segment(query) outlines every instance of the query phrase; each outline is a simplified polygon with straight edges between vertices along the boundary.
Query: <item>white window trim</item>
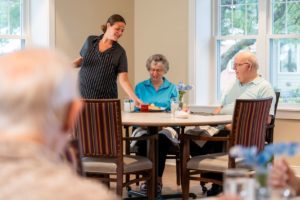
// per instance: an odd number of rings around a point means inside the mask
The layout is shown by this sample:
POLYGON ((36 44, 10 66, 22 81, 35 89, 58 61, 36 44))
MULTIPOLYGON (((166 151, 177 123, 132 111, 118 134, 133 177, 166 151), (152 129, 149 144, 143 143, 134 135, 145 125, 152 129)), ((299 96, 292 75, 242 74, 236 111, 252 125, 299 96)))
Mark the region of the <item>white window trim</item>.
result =
MULTIPOLYGON (((196 0, 189 0, 189 49, 188 47, 189 55, 189 81, 194 85, 194 89, 189 93, 189 102, 192 110, 203 111, 209 112, 210 111, 217 107, 216 103, 212 100, 206 105, 196 105, 196 91, 199 85, 196 81, 196 74, 197 70, 196 61, 196 55, 197 51, 196 40, 196 0)), ((277 114, 276 118, 281 119, 300 119, 300 109, 292 106, 282 106, 278 105, 277 114)), ((262 3, 262 8, 261 6, 259 12, 262 13, 262 9, 266 9, 267 3, 269 3, 269 0, 265 1, 266 0, 260 1, 258 2, 262 3)), ((266 35, 268 44, 271 38, 282 38, 284 37, 280 35, 266 35)), ((268 51, 266 49, 259 47, 256 49, 260 49, 264 52, 265 56, 269 57, 268 51)), ((265 28, 259 27, 259 30, 267 33, 267 29, 271 28, 264 25, 265 28)), ((211 85, 215 85, 216 81, 214 77, 210 77, 210 81, 211 85)), ((289 35, 284 38, 290 38, 299 37, 299 34, 292 34, 294 35, 289 35)), ((264 71, 263 73, 268 80, 269 78, 269 71, 264 71)), ((262 17, 266 17, 271 20, 270 16, 264 11, 262 17)), ((269 66, 270 62, 266 58, 266 63, 262 63, 262 65, 269 66)), ((212 56, 215 52, 215 48, 209 52, 212 56)), ((215 60, 211 61, 211 66, 215 66, 215 60)), ((209 94, 212 96, 208 99, 214 99, 214 94, 209 94)), ((212 21, 215 16, 217 15, 212 14, 212 21)), ((214 32, 215 27, 212 27, 212 32, 214 32)), ((261 26, 262 23, 259 23, 259 26, 261 26)), ((216 3, 214 0, 212 4, 216 3)))
POLYGON ((20 2, 21 6, 21 10, 22 9, 20 14, 22 15, 22 18, 20 26, 21 26, 21 33, 20 35, 6 34, 0 34, 0 38, 5 39, 16 39, 25 40, 25 44, 26 46, 29 41, 28 26, 28 15, 29 11, 28 6, 28 0, 21 0, 20 2))
POLYGON ((30 12, 29 21, 29 29, 30 39, 29 46, 34 46, 51 48, 55 48, 55 0, 28 0, 29 6, 29 14, 30 12), (43 19, 42 21, 39 19, 43 19))

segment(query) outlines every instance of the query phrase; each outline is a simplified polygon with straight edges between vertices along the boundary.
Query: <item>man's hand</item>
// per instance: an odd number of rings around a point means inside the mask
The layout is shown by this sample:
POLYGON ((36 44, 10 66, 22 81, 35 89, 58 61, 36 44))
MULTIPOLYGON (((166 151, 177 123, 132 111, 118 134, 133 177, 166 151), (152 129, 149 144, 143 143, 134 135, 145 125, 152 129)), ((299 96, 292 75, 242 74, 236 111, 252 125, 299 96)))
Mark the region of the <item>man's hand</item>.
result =
POLYGON ((281 159, 275 160, 275 161, 270 174, 269 177, 269 183, 272 187, 279 188, 283 188, 288 186, 294 189, 297 195, 299 195, 300 193, 300 179, 296 177, 294 172, 289 166, 285 159, 279 158, 281 159))

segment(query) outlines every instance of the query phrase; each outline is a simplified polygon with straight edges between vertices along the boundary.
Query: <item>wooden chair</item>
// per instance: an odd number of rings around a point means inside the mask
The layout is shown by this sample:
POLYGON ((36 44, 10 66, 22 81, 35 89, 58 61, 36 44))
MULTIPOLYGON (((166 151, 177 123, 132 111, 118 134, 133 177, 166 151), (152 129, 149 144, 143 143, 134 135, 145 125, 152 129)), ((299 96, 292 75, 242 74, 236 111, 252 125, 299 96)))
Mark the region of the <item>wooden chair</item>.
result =
POLYGON ((228 149, 235 145, 252 146, 256 146, 260 150, 264 149, 265 141, 265 130, 270 108, 272 102, 272 98, 266 98, 268 99, 252 100, 236 100, 232 123, 232 130, 227 137, 208 137, 183 134, 183 145, 182 176, 182 183, 183 199, 188 199, 189 191, 189 181, 194 180, 206 182, 211 182, 217 184, 222 185, 222 181, 211 178, 207 178, 201 177, 201 174, 210 172, 222 174, 227 168, 234 168, 238 165, 233 158, 229 157, 228 153, 224 153, 210 154, 201 156, 197 156, 190 158, 189 152, 190 148, 189 144, 191 139, 195 140, 216 141, 227 141, 228 149))
MULTIPOLYGON (((86 176, 96 177, 109 184, 111 182, 116 182, 116 192, 121 197, 123 188, 140 181, 147 181, 148 185, 148 199, 154 199, 154 181, 153 183, 154 172, 152 162, 154 157, 153 153, 149 154, 150 159, 145 157, 124 155, 123 152, 123 144, 121 115, 120 100, 114 99, 110 100, 84 100, 84 107, 75 126, 75 134, 79 141, 83 171, 86 176), (124 175, 135 174, 137 173, 144 175, 135 179, 131 179, 127 181, 123 180, 124 175)), ((155 137, 151 137, 150 141, 150 145, 153 145, 155 137)), ((129 138, 125 138, 125 140, 129 140, 129 138)))
POLYGON ((270 144, 273 143, 273 138, 275 123, 276 114, 277 110, 278 102, 279 102, 280 92, 275 92, 276 96, 276 99, 274 113, 274 117, 273 115, 270 123, 270 124, 267 125, 266 130, 266 139, 265 137, 266 144, 270 144))

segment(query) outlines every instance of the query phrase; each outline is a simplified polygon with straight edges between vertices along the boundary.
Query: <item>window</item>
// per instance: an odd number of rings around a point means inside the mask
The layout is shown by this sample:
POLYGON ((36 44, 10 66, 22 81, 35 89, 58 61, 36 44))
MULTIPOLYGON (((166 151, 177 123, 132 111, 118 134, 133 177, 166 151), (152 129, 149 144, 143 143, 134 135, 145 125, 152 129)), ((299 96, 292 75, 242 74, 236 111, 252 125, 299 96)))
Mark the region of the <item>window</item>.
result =
POLYGON ((259 73, 265 78, 270 81, 274 89, 281 92, 280 104, 296 106, 300 106, 300 0, 211 0, 213 1, 204 0, 202 1, 194 1, 195 5, 195 41, 196 45, 195 49, 195 68, 192 74, 196 74, 193 81, 198 88, 203 86, 210 87, 210 93, 216 92, 213 95, 209 94, 202 88, 196 91, 194 99, 192 99, 192 103, 203 105, 204 104, 213 104, 220 101, 222 95, 232 84, 235 80, 235 73, 232 67, 234 57, 239 51, 246 50, 253 52, 257 55, 260 66, 259 73), (210 66, 211 73, 207 73, 203 76, 204 68, 210 66), (209 34, 203 36, 203 31, 207 28, 211 30, 209 34), (211 27, 207 24, 207 16, 213 16, 208 21, 212 24, 211 27), (204 57, 205 50, 210 52, 210 56, 204 57), (210 95, 209 99, 203 101, 204 95, 210 95), (207 62, 203 67, 203 60, 213 60, 207 62), (210 80, 206 82, 205 76, 209 76, 210 80), (212 14, 206 10, 211 9, 212 14), (205 42, 209 45, 204 46, 205 42), (206 18, 204 18, 204 13, 206 14, 206 18))
POLYGON ((25 7, 23 1, 24 0, 1 0, 0 3, 0 55, 16 50, 18 50, 24 48, 25 44, 25 22, 24 11, 25 7))
POLYGON ((217 20, 218 27, 217 29, 218 33, 216 38, 217 50, 217 55, 218 59, 217 66, 218 66, 217 73, 218 79, 219 81, 217 85, 217 96, 219 100, 222 93, 223 95, 227 89, 229 89, 235 80, 235 73, 232 66, 233 62, 233 58, 238 51, 244 50, 248 50, 252 52, 256 53, 256 43, 258 31, 258 0, 222 0, 217 3, 218 16, 217 20))
POLYGON ((272 67, 270 71, 271 75, 271 82, 275 88, 281 91, 281 95, 280 102, 287 104, 300 104, 300 34, 300 0, 273 0, 271 5, 272 19, 271 24, 272 33, 270 39, 270 63, 272 67))

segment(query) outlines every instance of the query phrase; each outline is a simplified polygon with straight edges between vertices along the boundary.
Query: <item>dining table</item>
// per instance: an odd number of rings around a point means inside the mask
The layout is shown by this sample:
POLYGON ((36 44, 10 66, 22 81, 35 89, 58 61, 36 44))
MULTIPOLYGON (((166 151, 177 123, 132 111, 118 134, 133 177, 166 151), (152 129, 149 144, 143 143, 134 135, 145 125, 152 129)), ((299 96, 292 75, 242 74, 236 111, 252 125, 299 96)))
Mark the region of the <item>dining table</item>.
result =
MULTIPOLYGON (((210 126, 227 124, 231 123, 232 119, 232 115, 216 115, 208 114, 210 115, 202 114, 189 114, 182 117, 178 116, 178 117, 174 116, 170 113, 166 112, 122 112, 122 124, 127 131, 129 126, 138 126, 147 127, 149 134, 157 134, 159 129, 162 127, 175 126, 184 127, 189 126, 193 126, 212 125, 210 126)), ((156 158, 154 161, 153 166, 157 166, 157 154, 158 156, 157 147, 157 142, 155 142, 155 150, 154 148, 156 158)), ((164 199, 169 198, 173 198, 175 195, 164 195, 164 199)), ((157 175, 154 179, 155 186, 157 184, 157 175)), ((157 167, 154 167, 155 174, 157 174, 157 167)), ((157 194, 156 187, 155 188, 155 194, 157 194)))

